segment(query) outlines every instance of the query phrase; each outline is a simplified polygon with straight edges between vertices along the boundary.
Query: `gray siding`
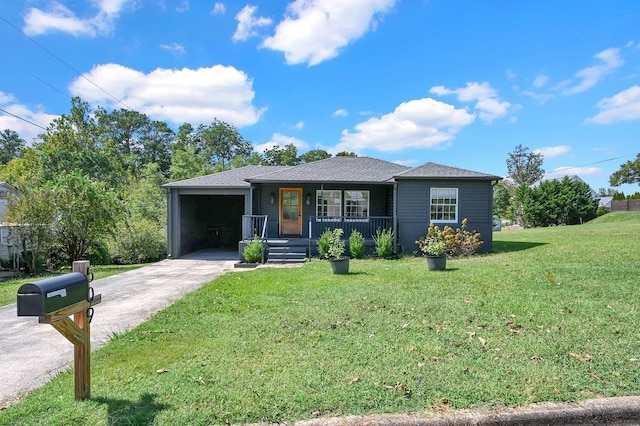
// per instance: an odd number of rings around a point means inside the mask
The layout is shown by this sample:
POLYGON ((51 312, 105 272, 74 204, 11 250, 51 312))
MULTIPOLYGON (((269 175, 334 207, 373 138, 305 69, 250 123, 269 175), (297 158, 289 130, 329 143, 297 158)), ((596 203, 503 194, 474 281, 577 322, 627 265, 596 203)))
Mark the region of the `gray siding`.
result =
POLYGON ((398 185, 398 236, 402 251, 406 253, 411 253, 418 250, 415 241, 426 233, 429 222, 429 196, 431 188, 458 188, 458 224, 442 224, 456 228, 464 218, 468 219, 468 229, 478 231, 481 235, 484 242, 481 251, 492 250, 492 186, 490 181, 442 180, 399 180, 398 185))

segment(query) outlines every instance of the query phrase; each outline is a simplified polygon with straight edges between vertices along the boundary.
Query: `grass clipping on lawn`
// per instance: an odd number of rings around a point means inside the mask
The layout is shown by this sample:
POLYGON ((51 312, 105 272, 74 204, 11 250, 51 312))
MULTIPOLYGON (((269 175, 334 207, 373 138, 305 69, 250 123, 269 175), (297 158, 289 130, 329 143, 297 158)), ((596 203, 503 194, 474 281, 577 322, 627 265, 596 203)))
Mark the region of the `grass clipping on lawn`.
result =
POLYGON ((267 268, 225 275, 190 294, 131 332, 115 336, 112 342, 95 353, 92 362, 92 399, 80 403, 73 400, 73 375, 67 372, 0 414, 0 424, 210 424, 290 421, 332 416, 439 411, 521 405, 545 401, 575 401, 593 397, 633 395, 640 389, 640 313, 638 309, 640 265, 640 216, 632 220, 595 222, 584 225, 494 233, 496 253, 449 261, 446 272, 429 272, 423 258, 405 258, 398 260, 352 260, 350 275, 332 275, 327 261, 313 261, 295 269, 267 268))

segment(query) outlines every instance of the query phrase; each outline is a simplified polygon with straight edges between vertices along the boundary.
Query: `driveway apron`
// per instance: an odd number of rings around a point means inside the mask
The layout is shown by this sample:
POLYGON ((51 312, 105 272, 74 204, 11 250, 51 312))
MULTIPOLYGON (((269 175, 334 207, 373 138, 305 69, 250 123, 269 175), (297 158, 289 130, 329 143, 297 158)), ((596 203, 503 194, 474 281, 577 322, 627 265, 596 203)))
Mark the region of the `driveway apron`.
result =
MULTIPOLYGON (((102 294, 102 302, 94 307, 95 312, 91 324, 91 349, 94 350, 107 342, 113 335, 127 331, 147 320, 154 314, 205 283, 227 272, 234 270, 234 260, 203 260, 197 257, 192 260, 185 259, 165 260, 134 270, 91 282, 96 294, 102 294)), ((17 317, 16 304, 0 307, 0 407, 11 405, 27 392, 43 384, 60 372, 69 367, 73 360, 73 345, 48 324, 38 324, 38 317, 17 317)))

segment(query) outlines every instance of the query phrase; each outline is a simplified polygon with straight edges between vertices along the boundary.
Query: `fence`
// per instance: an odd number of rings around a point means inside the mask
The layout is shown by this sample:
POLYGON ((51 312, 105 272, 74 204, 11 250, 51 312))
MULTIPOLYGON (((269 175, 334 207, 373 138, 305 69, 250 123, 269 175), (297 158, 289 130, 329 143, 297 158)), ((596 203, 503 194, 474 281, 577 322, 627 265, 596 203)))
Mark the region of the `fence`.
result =
POLYGON ((626 200, 615 200, 611 202, 611 212, 626 211, 640 211, 640 199, 628 199, 626 200))

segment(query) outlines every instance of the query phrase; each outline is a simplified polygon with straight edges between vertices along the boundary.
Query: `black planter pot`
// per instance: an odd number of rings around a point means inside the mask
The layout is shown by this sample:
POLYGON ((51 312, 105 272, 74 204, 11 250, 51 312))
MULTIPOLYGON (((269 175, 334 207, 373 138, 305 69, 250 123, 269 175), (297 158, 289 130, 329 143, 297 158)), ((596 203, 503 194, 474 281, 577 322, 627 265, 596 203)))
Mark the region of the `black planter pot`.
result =
POLYGON ((338 260, 332 259, 329 260, 331 265, 332 270, 334 274, 348 274, 349 270, 349 258, 343 258, 338 260))
POLYGON ((445 254, 440 256, 425 256, 428 267, 429 270, 434 271, 441 271, 446 269, 446 262, 447 258, 445 254))

